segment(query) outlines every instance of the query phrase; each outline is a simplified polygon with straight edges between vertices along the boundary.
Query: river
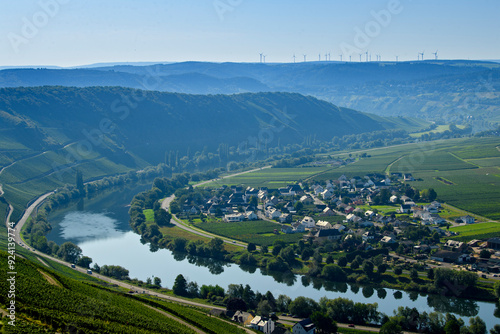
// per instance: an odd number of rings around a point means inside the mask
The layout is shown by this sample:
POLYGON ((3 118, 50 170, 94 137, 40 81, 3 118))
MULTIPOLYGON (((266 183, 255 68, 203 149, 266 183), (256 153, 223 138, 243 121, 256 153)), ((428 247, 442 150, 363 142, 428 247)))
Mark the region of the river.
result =
POLYGON ((58 211, 49 216, 53 228, 46 238, 60 244, 66 241, 73 242, 80 246, 84 255, 91 257, 99 265, 121 265, 129 270, 131 278, 137 278, 144 281, 149 277, 161 277, 162 286, 171 288, 177 275, 182 274, 189 280, 197 282, 199 286, 204 285, 217 284, 226 289, 229 284, 249 284, 254 291, 266 292, 271 291, 276 299, 280 293, 291 297, 304 296, 318 300, 322 297, 334 298, 341 297, 364 303, 378 303, 378 310, 390 316, 398 306, 416 307, 421 312, 449 312, 461 317, 468 323, 468 316, 479 316, 486 322, 488 329, 499 323, 500 319, 494 316, 495 304, 464 299, 404 292, 391 289, 375 289, 368 287, 353 286, 343 283, 325 283, 321 280, 307 281, 297 275, 265 274, 258 268, 242 268, 238 265, 202 258, 193 257, 163 249, 151 251, 149 244, 142 244, 139 236, 130 229, 128 222, 128 204, 136 193, 145 190, 149 186, 136 186, 113 191, 70 207, 58 211))

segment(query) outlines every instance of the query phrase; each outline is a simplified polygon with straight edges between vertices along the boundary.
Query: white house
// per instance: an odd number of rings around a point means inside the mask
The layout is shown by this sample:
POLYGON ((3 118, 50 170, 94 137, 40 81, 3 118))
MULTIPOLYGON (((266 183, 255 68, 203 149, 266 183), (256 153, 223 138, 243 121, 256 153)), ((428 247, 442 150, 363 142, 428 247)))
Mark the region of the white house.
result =
POLYGON ((322 211, 321 215, 326 216, 331 216, 335 215, 335 212, 331 209, 328 207, 327 207, 322 211))
POLYGON ((322 192, 321 193, 323 199, 326 200, 330 199, 333 195, 333 192, 330 190, 327 189, 322 192))
POLYGON ((389 236, 384 236, 380 241, 382 243, 389 244, 393 244, 397 241, 395 239, 389 236))
POLYGON ((313 203, 313 199, 310 197, 306 195, 304 195, 300 198, 300 202, 302 202, 304 204, 309 204, 313 203))
POLYGON ((392 203, 396 203, 398 201, 398 197, 396 195, 392 195, 390 198, 390 202, 392 203))
POLYGON ((312 319, 307 318, 295 324, 292 328, 292 330, 293 334, 314 334, 315 332, 315 324, 310 320, 312 319))
POLYGON ((324 191, 324 188, 320 185, 318 185, 314 187, 314 191, 315 195, 318 195, 324 191))
POLYGON ((270 207, 265 213, 266 217, 270 219, 276 219, 280 217, 282 213, 280 210, 276 209, 277 208, 270 207))
POLYGON ((255 316, 252 320, 248 326, 249 327, 260 331, 266 334, 270 334, 274 331, 275 325, 274 321, 268 318, 260 316, 255 316))
POLYGON ((238 213, 240 214, 228 214, 224 216, 224 220, 228 222, 239 222, 243 221, 246 217, 244 214, 238 213))
POLYGON ((300 223, 306 228, 311 228, 315 227, 315 223, 314 219, 308 216, 305 216, 300 223))
POLYGON ((257 214, 253 211, 247 211, 245 214, 247 219, 250 220, 257 220, 258 218, 257 214))
POLYGON ((475 218, 469 215, 464 216, 460 217, 460 220, 463 220, 461 221, 467 224, 471 224, 475 222, 475 218))
POLYGON ((318 227, 320 229, 331 229, 332 227, 332 226, 329 222, 325 221, 318 220, 320 221, 316 222, 316 227, 318 227))

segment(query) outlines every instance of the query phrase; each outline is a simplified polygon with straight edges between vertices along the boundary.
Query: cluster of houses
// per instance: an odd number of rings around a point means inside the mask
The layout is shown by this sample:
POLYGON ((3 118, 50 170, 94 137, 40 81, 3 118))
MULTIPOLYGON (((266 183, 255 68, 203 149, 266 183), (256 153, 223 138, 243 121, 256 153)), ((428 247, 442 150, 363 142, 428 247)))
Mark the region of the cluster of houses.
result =
POLYGON ((293 334, 314 334, 316 331, 316 326, 309 318, 301 320, 294 325, 291 332, 283 327, 277 326, 276 322, 269 317, 256 315, 252 312, 240 311, 223 311, 219 309, 212 309, 210 313, 217 316, 224 315, 240 325, 268 334, 291 334, 293 331, 293 334))

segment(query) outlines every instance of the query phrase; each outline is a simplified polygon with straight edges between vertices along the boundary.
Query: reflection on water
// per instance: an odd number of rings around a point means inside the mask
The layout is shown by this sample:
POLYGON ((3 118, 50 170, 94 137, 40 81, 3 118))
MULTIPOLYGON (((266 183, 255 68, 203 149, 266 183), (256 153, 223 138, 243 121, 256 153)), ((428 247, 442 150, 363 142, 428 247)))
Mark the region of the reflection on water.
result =
POLYGON ((128 210, 127 205, 137 191, 131 190, 127 196, 122 193, 114 194, 101 200, 86 200, 84 211, 82 202, 70 209, 56 213, 51 218, 54 228, 48 238, 60 244, 66 241, 73 241, 81 247, 85 255, 91 257, 98 265, 111 264, 120 265, 130 270, 130 276, 143 280, 152 276, 160 276, 165 287, 171 287, 177 275, 182 274, 188 279, 202 285, 218 285, 225 287, 230 284, 249 284, 254 291, 271 291, 276 298, 280 293, 294 298, 298 296, 305 296, 318 300, 322 297, 332 298, 343 297, 358 302, 379 304, 379 311, 391 315, 398 306, 416 307, 420 311, 432 312, 437 311, 444 313, 452 312, 459 316, 480 316, 491 329, 499 320, 492 315, 500 313, 495 304, 452 298, 442 298, 438 296, 424 296, 428 298, 419 298, 418 293, 410 293, 375 287, 362 287, 341 282, 329 282, 319 278, 312 278, 296 275, 290 272, 273 272, 253 266, 229 264, 223 261, 206 258, 160 249, 141 240, 140 236, 132 232, 128 224, 128 210))
POLYGON ((90 240, 95 240, 111 238, 118 236, 124 232, 117 230, 117 220, 106 215, 98 213, 74 211, 65 214, 60 226, 60 231, 59 236, 64 239, 69 240, 74 240, 74 242, 78 243, 90 240))
POLYGON ((479 310, 478 303, 472 300, 447 296, 435 295, 429 295, 427 299, 428 306, 433 308, 439 312, 450 312, 458 314, 462 316, 470 317, 478 315, 479 310))

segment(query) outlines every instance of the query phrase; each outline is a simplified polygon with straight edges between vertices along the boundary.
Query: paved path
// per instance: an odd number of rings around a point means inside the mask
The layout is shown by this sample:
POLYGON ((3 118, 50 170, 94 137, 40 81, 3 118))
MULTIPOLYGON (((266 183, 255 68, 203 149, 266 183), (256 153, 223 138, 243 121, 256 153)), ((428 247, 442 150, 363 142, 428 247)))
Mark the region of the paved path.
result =
MULTIPOLYGON (((197 235, 209 238, 213 238, 217 237, 222 239, 226 243, 245 248, 247 247, 247 244, 242 242, 224 237, 201 230, 188 225, 180 220, 174 215, 172 215, 171 223, 184 230, 197 235)), ((220 179, 224 179, 240 175, 257 171, 264 169, 270 168, 272 166, 267 166, 250 170, 238 173, 227 175, 220 178, 204 181, 193 186, 194 187, 198 187, 220 179)), ((161 206, 164 210, 169 211, 170 203, 175 199, 175 195, 171 195, 163 200, 161 206)))

